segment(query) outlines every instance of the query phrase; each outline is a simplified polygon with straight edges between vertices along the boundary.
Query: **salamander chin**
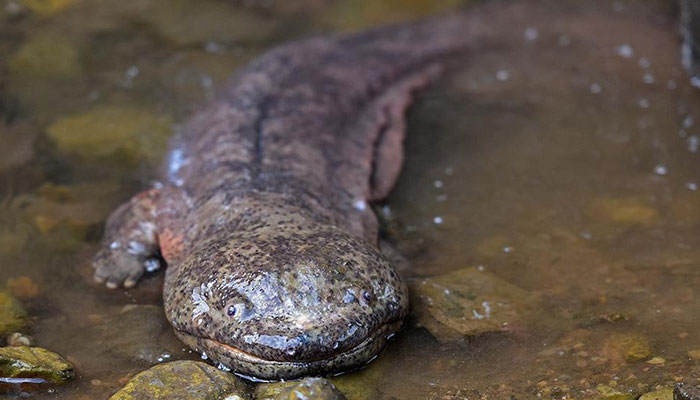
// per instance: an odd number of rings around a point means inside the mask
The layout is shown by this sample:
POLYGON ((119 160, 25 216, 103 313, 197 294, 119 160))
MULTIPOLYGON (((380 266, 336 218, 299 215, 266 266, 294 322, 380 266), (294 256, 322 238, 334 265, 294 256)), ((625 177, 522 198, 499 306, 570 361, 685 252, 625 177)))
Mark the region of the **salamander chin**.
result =
POLYGON ((197 351, 204 354, 213 361, 229 368, 237 374, 253 380, 267 380, 292 379, 304 376, 315 375, 321 375, 331 373, 346 372, 361 367, 376 357, 386 344, 387 340, 395 334, 401 327, 401 321, 382 325, 369 336, 354 347, 330 354, 323 358, 304 360, 279 360, 269 359, 246 352, 232 345, 223 343, 213 339, 195 336, 175 329, 176 336, 186 344, 197 351))

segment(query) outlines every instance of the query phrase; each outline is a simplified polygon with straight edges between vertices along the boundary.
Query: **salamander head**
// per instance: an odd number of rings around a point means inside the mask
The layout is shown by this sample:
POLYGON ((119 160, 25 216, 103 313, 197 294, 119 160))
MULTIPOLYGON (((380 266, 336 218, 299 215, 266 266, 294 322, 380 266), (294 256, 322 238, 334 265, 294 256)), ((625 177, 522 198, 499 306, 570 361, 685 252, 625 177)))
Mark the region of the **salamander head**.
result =
POLYGON ((383 348, 387 338, 398 330, 408 310, 408 296, 406 287, 393 268, 372 245, 332 226, 316 226, 311 229, 288 229, 278 225, 272 230, 263 228, 223 240, 209 240, 196 247, 183 263, 167 272, 164 294, 166 313, 178 336, 187 344, 240 374, 262 379, 287 379, 305 375, 342 371, 360 366, 372 359, 383 348))

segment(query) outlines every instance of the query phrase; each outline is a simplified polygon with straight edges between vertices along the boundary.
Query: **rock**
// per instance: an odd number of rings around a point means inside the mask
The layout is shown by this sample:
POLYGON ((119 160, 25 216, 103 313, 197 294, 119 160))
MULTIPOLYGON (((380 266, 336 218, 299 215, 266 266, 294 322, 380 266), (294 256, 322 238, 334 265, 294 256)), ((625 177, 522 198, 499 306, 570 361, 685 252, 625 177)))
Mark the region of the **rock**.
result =
POLYGON ((673 392, 673 400, 700 400, 700 387, 688 385, 684 383, 680 383, 675 385, 673 392))
POLYGON ((41 379, 47 382, 58 384, 64 383, 70 380, 74 377, 74 367, 62 357, 60 355, 39 347, 33 347, 21 346, 19 347, 6 347, 0 348, 0 377, 7 378, 34 378, 41 379))
POLYGON ((143 109, 117 106, 100 106, 86 113, 63 118, 50 125, 47 132, 49 138, 55 142, 59 150, 70 155, 76 155, 93 161, 103 161, 110 159, 121 164, 131 165, 147 160, 153 161, 159 159, 165 151, 167 141, 172 131, 172 121, 168 116, 157 115, 143 109))
POLYGON ((657 356, 656 356, 646 361, 648 364, 655 365, 661 365, 665 364, 666 360, 664 358, 657 356))
POLYGON ((386 379, 387 375, 394 365, 391 358, 385 356, 379 358, 360 370, 330 378, 330 380, 336 388, 340 390, 349 400, 371 400, 379 397, 383 379, 386 379))
POLYGON ((256 389, 256 400, 346 400, 345 396, 329 381, 323 378, 307 378, 296 382, 281 382, 262 385, 261 389, 256 389))
POLYGON ((634 400, 638 397, 636 395, 632 394, 617 393, 617 394, 608 395, 597 399, 595 400, 634 400))
POLYGON ((636 198, 604 198, 596 198, 589 206, 588 213, 594 219, 606 222, 631 225, 648 225, 654 223, 658 218, 658 211, 646 204, 646 202, 636 198))
POLYGON ((673 400, 674 392, 674 388, 663 388, 653 392, 647 393, 638 398, 640 400, 673 400))
POLYGON ((21 0, 21 3, 28 8, 38 15, 47 16, 55 14, 64 10, 76 4, 80 0, 21 0))
POLYGON ((4 291, 0 291, 0 336, 2 336, 12 332, 19 331, 27 326, 27 316, 21 304, 10 294, 4 291))
POLYGON ((37 285, 31 278, 24 276, 13 278, 8 279, 7 283, 7 287, 10 292, 18 299, 23 300, 28 300, 34 298, 38 295, 39 290, 37 285))
POLYGON ((262 383, 255 386, 254 391, 254 398, 257 400, 265 400, 274 399, 284 390, 290 387, 293 387, 299 383, 295 381, 280 381, 278 382, 266 383, 262 383))
POLYGON ((78 51, 71 42, 66 39, 63 35, 51 34, 42 34, 31 38, 13 55, 9 58, 9 68, 16 76, 31 78, 69 78, 79 75, 82 69, 79 60, 79 55, 78 51))
POLYGON ((687 352, 688 355, 691 359, 696 360, 700 360, 700 348, 696 349, 692 349, 687 352))
POLYGON ((105 358, 118 358, 132 362, 136 361, 150 365, 169 360, 171 354, 175 353, 178 348, 171 348, 161 341, 161 335, 172 329, 165 319, 162 307, 153 305, 128 305, 113 313, 108 314, 97 323, 86 335, 92 342, 104 344, 101 348, 105 358), (118 325, 121 329, 113 329, 118 325))
POLYGON ((181 400, 200 400, 238 399, 243 400, 251 398, 246 385, 234 375, 220 370, 205 363, 194 361, 174 361, 153 367, 134 376, 125 386, 112 396, 109 400, 154 400, 158 399, 181 400))
POLYGON ((601 384, 596 387, 596 389, 601 395, 595 399, 598 400, 635 400, 637 396, 633 394, 629 393, 624 393, 614 388, 607 385, 601 384))
POLYGON ((201 45, 208 42, 230 44, 236 44, 256 42, 263 43, 267 41, 275 31, 276 27, 274 19, 270 18, 249 8, 236 7, 227 2, 209 2, 205 8, 200 3, 183 0, 170 0, 166 1, 153 1, 148 9, 141 13, 137 18, 143 23, 151 26, 159 35, 175 45, 184 46, 201 45))
POLYGON ((412 292, 414 299, 414 309, 420 323, 440 340, 453 340, 469 336, 473 336, 489 332, 499 332, 508 330, 510 326, 519 321, 522 313, 526 312, 533 304, 534 298, 530 293, 507 282, 490 273, 480 271, 475 268, 470 267, 431 278, 424 279, 412 284, 412 292))
POLYGON ((622 360, 629 362, 635 362, 644 360, 650 357, 652 350, 647 338, 638 334, 614 334, 607 340, 605 347, 605 351, 611 359, 622 360))
POLYGON ((116 184, 105 183, 88 183, 69 186, 49 184, 44 184, 32 195, 27 195, 22 209, 27 218, 41 234, 41 241, 54 250, 65 251, 71 251, 82 246, 89 233, 102 224, 104 220, 109 214, 115 203, 113 199, 119 188, 116 184))
POLYGON ((386 0, 382 1, 366 0, 352 0, 340 2, 331 2, 334 6, 329 9, 329 14, 321 17, 336 29, 352 30, 370 27, 391 22, 418 18, 443 11, 448 8, 462 4, 464 0, 414 0, 410 1, 400 0, 386 0))
POLYGON ((7 336, 7 345, 15 347, 26 346, 32 346, 34 341, 31 337, 18 332, 14 332, 7 336))
POLYGON ((12 144, 0 147, 0 172, 26 164, 34 155, 34 142, 36 135, 36 131, 25 126, 17 125, 10 126, 0 123, 0 142, 12 144))

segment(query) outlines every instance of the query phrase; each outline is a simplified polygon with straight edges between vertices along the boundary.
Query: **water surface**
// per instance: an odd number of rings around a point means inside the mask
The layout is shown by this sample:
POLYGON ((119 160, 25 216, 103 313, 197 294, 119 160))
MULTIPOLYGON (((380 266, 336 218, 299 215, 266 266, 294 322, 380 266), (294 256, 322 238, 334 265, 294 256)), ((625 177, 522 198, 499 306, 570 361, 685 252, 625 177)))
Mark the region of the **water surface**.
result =
MULTIPOLYGON (((410 262, 403 270, 412 285, 416 306, 425 297, 420 285, 432 285, 444 274, 472 267, 509 293, 493 299, 493 312, 510 307, 506 326, 476 336, 453 337, 426 323, 418 305, 414 308, 407 327, 370 367, 335 380, 351 399, 468 398, 478 399, 529 398, 586 399, 613 391, 641 394, 682 381, 698 383, 700 351, 697 286, 700 281, 700 177, 697 166, 700 147, 700 98, 680 64, 679 40, 673 8, 661 1, 535 1, 517 5, 506 4, 490 18, 502 27, 502 34, 453 62, 444 77, 419 96, 408 117, 407 160, 397 188, 378 209, 384 217, 386 237, 410 262), (626 357, 624 340, 644 343, 640 359, 626 357)), ((171 333, 159 307, 162 274, 154 274, 133 290, 109 291, 91 282, 89 260, 97 246, 102 222, 112 208, 152 182, 168 134, 223 83, 232 70, 274 44, 309 34, 353 29, 420 16, 459 5, 460 1, 349 1, 257 2, 174 0, 136 0, 131 2, 4 0, 0 19, 0 282, 27 275, 39 286, 39 294, 23 302, 32 316, 31 334, 38 345, 61 353, 77 365, 78 378, 67 386, 31 394, 35 398, 106 398, 134 374, 160 361, 200 357, 185 349, 171 333)))

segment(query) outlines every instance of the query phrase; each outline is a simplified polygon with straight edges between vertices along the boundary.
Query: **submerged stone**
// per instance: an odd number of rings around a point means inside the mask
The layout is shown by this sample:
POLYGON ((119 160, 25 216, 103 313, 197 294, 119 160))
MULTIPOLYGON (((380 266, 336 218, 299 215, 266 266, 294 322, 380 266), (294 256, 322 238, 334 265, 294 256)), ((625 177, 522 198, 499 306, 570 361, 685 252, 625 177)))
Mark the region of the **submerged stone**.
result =
POLYGON ((345 396, 329 381, 323 378, 306 378, 302 380, 294 382, 282 382, 260 385, 256 390, 256 400, 346 400, 345 396))
POLYGON ((57 146, 60 151, 92 160, 114 159, 118 163, 133 164, 146 160, 157 160, 164 152, 167 142, 172 130, 172 120, 168 117, 154 114, 146 110, 128 107, 114 106, 101 106, 83 114, 63 118, 53 123, 48 129, 48 136, 57 146))
POLYGON ((88 334, 89 339, 98 343, 103 343, 104 358, 118 358, 132 362, 144 362, 150 365, 160 362, 167 361, 175 350, 162 341, 163 333, 169 332, 171 328, 165 319, 162 307, 153 305, 128 305, 115 312, 111 313, 100 320, 88 334), (115 325, 122 329, 114 329, 115 325))
POLYGON ((21 3, 31 10, 35 13, 40 15, 47 16, 55 14, 74 5, 80 1, 78 0, 21 0, 21 3))
POLYGON ((27 217, 42 236, 41 240, 54 250, 70 251, 82 245, 87 236, 92 229, 100 225, 109 214, 114 203, 110 200, 118 190, 118 186, 113 184, 84 184, 69 186, 46 184, 39 188, 33 196, 27 196, 26 205, 23 210, 27 217))
POLYGON ((637 225, 646 225, 654 223, 658 218, 658 211, 641 200, 633 197, 629 198, 605 198, 596 198, 589 206, 589 213, 592 218, 606 222, 637 225))
POLYGON ((217 400, 221 399, 240 400, 250 399, 247 386, 238 378, 234 375, 220 370, 205 363, 193 361, 174 361, 153 367, 134 376, 125 386, 112 396, 109 400, 154 400, 158 399, 181 400, 217 400))
POLYGON ((664 388, 642 395, 638 400, 674 400, 674 393, 673 395, 674 389, 672 388, 664 388))
POLYGON ((635 362, 645 360, 651 356, 652 349, 647 338, 638 334, 615 334, 609 338, 605 346, 606 353, 608 353, 610 358, 630 362, 635 362))
POLYGON ((70 380, 74 377, 74 370, 73 366, 58 354, 39 347, 35 347, 19 346, 20 347, 6 347, 0 348, 0 377, 5 378, 33 378, 56 384, 64 383, 70 380))
POLYGON ((446 9, 464 3, 468 0, 386 0, 382 1, 368 0, 352 0, 340 2, 333 2, 328 14, 324 19, 335 28, 344 29, 359 29, 386 23, 417 18, 437 13, 446 9))
POLYGON ((12 294, 17 298, 23 300, 28 300, 34 298, 38 295, 39 289, 37 284, 30 278, 26 276, 21 276, 19 277, 9 278, 7 282, 7 287, 12 294))
POLYGON ((230 43, 263 42, 270 38, 276 27, 274 19, 268 17, 249 8, 236 7, 227 2, 208 2, 204 7, 198 2, 180 0, 169 0, 165 1, 153 1, 150 6, 148 12, 142 12, 137 18, 149 25, 162 37, 174 44, 182 46, 209 43, 230 43))
POLYGON ((17 331, 19 331, 26 327, 27 323, 27 316, 21 304, 9 293, 4 291, 0 291, 0 336, 17 331))
POLYGON ((80 73, 82 68, 79 59, 79 53, 75 46, 61 35, 53 34, 43 34, 29 39, 9 60, 9 67, 12 72, 18 76, 33 78, 66 78, 75 76, 80 73))
POLYGON ((421 324, 440 340, 452 340, 485 333, 507 331, 511 325, 519 321, 522 313, 531 307, 534 299, 530 293, 507 282, 490 273, 470 267, 431 278, 423 279, 412 285, 414 296, 414 309, 421 324))
POLYGON ((14 332, 7 336, 7 345, 15 347, 24 346, 33 346, 33 340, 31 337, 18 332, 14 332))

